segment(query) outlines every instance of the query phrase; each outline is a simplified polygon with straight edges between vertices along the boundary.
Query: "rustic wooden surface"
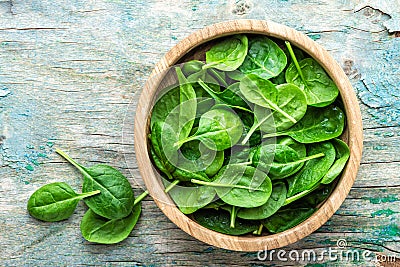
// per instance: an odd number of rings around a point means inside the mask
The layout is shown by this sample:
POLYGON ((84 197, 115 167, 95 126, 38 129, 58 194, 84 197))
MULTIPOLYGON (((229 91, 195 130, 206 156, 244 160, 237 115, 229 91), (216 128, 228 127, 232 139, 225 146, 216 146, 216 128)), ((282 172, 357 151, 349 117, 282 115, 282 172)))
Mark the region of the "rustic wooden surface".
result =
POLYGON ((271 0, 255 1, 245 0, 123 1, 119 0, 75 1, 0 0, 0 176, 0 266, 70 266, 74 265, 127 266, 267 266, 271 265, 358 266, 375 266, 374 262, 331 261, 326 257, 317 263, 269 261, 259 261, 256 253, 242 253, 213 248, 192 238, 173 225, 158 209, 149 197, 143 203, 143 215, 128 239, 118 245, 108 246, 88 244, 80 235, 79 224, 85 208, 83 203, 69 220, 57 223, 44 223, 31 218, 26 211, 26 202, 32 192, 46 183, 64 180, 80 191, 81 178, 74 169, 54 153, 54 146, 61 147, 83 164, 108 163, 120 169, 129 177, 138 194, 141 182, 133 161, 132 121, 136 94, 144 84, 154 64, 175 44, 193 31, 215 22, 243 18, 269 19, 294 28, 308 35, 326 48, 341 65, 355 88, 362 110, 365 142, 361 168, 352 190, 339 211, 315 233, 284 249, 291 250, 313 249, 320 251, 330 247, 335 248, 337 240, 346 239, 348 250, 369 251, 400 258, 400 119, 400 4, 398 0, 312 0, 271 0))

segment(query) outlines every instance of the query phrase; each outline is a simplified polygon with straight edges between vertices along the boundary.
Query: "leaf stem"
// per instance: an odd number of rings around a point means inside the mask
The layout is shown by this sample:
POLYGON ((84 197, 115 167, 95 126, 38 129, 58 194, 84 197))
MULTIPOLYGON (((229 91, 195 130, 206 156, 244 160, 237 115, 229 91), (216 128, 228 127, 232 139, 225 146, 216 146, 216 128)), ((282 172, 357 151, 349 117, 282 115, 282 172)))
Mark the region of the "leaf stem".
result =
POLYGON ((135 198, 133 206, 134 206, 143 200, 149 193, 147 190, 143 192, 136 198, 135 198))
POLYGON ((195 179, 191 179, 191 182, 195 184, 206 185, 206 186, 219 187, 234 188, 250 190, 256 191, 260 191, 265 192, 265 190, 257 188, 253 188, 251 187, 238 185, 228 184, 224 184, 213 182, 207 182, 195 179))
POLYGON ((65 159, 79 170, 84 173, 86 173, 86 172, 83 167, 74 160, 67 154, 58 148, 56 148, 55 152, 57 153, 65 159))
POLYGON ((318 188, 320 186, 320 182, 316 183, 314 186, 307 190, 305 190, 297 194, 286 199, 283 205, 284 206, 285 206, 307 195, 318 188))
POLYGON ((241 143, 243 145, 245 145, 248 141, 252 135, 261 125, 263 123, 269 118, 270 118, 271 114, 269 114, 269 115, 265 117, 260 121, 254 124, 253 125, 250 129, 249 131, 241 143))
POLYGON ((235 228, 235 222, 237 211, 236 207, 234 206, 233 205, 231 209, 230 224, 230 228, 235 228))
POLYGON ((326 156, 325 155, 324 153, 317 153, 319 154, 315 154, 298 160, 290 162, 282 163, 274 163, 279 166, 280 165, 296 164, 308 161, 314 159, 322 157, 326 156))
POLYGON ((175 180, 165 188, 164 192, 167 193, 174 187, 179 183, 179 180, 175 180))
MULTIPOLYGON (((143 192, 135 199, 133 206, 134 204, 134 206, 140 202, 148 195, 149 195, 149 191, 147 190, 143 192)), ((174 180, 169 186, 164 189, 164 192, 167 193, 176 185, 179 183, 179 180, 174 180)))
POLYGON ((290 43, 291 42, 285 41, 285 43, 288 49, 290 55, 297 70, 304 84, 306 85, 306 81, 296 57, 290 43))
POLYGON ((297 120, 295 119, 290 115, 283 110, 277 105, 268 99, 266 98, 264 98, 264 99, 272 109, 273 109, 280 113, 285 117, 294 123, 297 123, 297 120))
POLYGON ((100 190, 97 190, 89 192, 79 194, 80 197, 83 198, 89 197, 95 195, 99 194, 101 192, 100 190))
POLYGON ((271 133, 263 135, 262 138, 268 138, 282 136, 288 134, 284 132, 274 132, 276 133, 271 133))
POLYGON ((256 229, 253 233, 255 235, 261 235, 263 227, 263 223, 262 225, 261 223, 259 227, 257 231, 256 229))

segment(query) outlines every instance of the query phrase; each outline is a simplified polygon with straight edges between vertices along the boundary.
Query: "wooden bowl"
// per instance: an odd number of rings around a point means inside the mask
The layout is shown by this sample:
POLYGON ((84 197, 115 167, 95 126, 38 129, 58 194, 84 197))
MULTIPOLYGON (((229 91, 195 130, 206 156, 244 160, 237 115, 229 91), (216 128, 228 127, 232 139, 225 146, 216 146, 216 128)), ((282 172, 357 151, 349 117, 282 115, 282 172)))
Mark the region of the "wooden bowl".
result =
POLYGON ((285 246, 301 239, 315 231, 327 221, 341 205, 348 194, 354 182, 360 163, 362 151, 362 124, 360 110, 355 94, 347 77, 339 65, 329 54, 326 50, 305 35, 291 28, 268 21, 254 20, 235 20, 214 24, 197 31, 181 41, 168 52, 155 67, 141 94, 136 112, 134 127, 134 143, 139 170, 147 188, 157 205, 169 219, 184 231, 197 239, 214 246, 237 251, 251 251, 268 250, 285 246), (147 136, 149 129, 149 120, 152 107, 158 92, 159 85, 166 70, 177 63, 189 54, 193 57, 195 51, 203 49, 208 46, 204 44, 214 39, 239 33, 258 34, 289 41, 294 45, 303 50, 320 63, 339 88, 347 117, 347 125, 341 138, 348 144, 351 152, 350 158, 335 188, 329 197, 311 217, 302 223, 286 231, 277 234, 262 236, 234 236, 218 233, 201 226, 180 211, 169 196, 163 192, 164 187, 159 174, 154 168, 149 156, 147 136))

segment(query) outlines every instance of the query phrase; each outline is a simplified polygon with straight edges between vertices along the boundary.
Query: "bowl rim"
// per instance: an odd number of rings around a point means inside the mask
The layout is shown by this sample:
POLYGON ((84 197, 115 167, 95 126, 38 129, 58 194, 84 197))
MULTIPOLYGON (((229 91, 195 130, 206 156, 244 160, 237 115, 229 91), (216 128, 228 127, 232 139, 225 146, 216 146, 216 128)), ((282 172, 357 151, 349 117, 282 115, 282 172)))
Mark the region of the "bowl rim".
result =
POLYGON ((355 180, 361 160, 363 143, 362 122, 360 108, 354 91, 348 78, 340 66, 324 48, 304 34, 294 29, 274 22, 261 20, 246 20, 226 21, 210 25, 196 31, 185 38, 169 50, 155 66, 141 93, 136 109, 134 125, 134 147, 139 171, 150 194, 161 211, 176 225, 184 231, 197 239, 214 246, 226 249, 240 251, 255 251, 276 249, 293 243, 307 236, 326 223, 331 216, 338 210, 348 194, 355 180), (313 215, 300 224, 281 233, 257 237, 233 236, 220 233, 211 230, 200 225, 181 212, 176 206, 168 194, 164 193, 164 188, 159 175, 154 168, 149 156, 147 142, 148 119, 157 89, 162 77, 163 72, 175 64, 186 54, 200 45, 214 39, 239 33, 258 34, 289 41, 295 46, 306 52, 320 64, 330 76, 338 87, 344 106, 347 119, 346 130, 341 137, 350 147, 350 158, 336 186, 327 199, 313 215))

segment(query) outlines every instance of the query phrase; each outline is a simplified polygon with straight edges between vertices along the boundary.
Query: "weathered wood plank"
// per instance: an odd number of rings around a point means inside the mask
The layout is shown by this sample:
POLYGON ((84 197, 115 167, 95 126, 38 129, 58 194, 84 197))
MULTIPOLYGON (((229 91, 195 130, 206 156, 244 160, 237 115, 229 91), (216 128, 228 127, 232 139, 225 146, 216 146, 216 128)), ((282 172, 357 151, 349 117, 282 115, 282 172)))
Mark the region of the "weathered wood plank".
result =
MULTIPOLYGON (((53 181, 66 181, 76 189, 80 188, 81 179, 77 172, 54 154, 52 144, 62 147, 84 164, 104 162, 120 168, 128 177, 135 173, 131 135, 122 138, 121 133, 130 124, 123 125, 126 110, 135 110, 129 104, 143 85, 153 66, 167 50, 191 32, 211 23, 227 19, 248 18, 269 19, 280 22, 304 32, 328 49, 343 67, 357 92, 362 109, 365 139, 363 162, 354 187, 341 208, 330 221, 315 233, 286 249, 323 249, 335 245, 338 239, 345 238, 351 247, 399 255, 399 190, 400 186, 399 165, 399 89, 400 39, 388 33, 386 27, 393 29, 398 17, 395 9, 382 9, 382 3, 392 1, 360 1, 356 0, 334 1, 214 1, 194 0, 172 1, 23 1, 0 1, 0 124, 1 134, 0 161, 1 167, 0 199, 1 265, 8 266, 102 265, 111 266, 143 265, 148 266, 261 266, 270 264, 296 266, 304 263, 273 261, 259 261, 256 254, 232 252, 213 248, 195 240, 175 227, 158 209, 150 199, 144 201, 143 215, 129 239, 115 246, 88 245, 79 234, 79 222, 85 208, 81 205, 69 221, 51 224, 39 222, 26 215, 26 202, 30 194, 41 185, 53 181)), ((330 266, 354 266, 352 262, 328 262, 330 266)), ((138 181, 130 180, 139 192, 138 181)), ((370 266, 374 264, 364 262, 359 265, 370 266)), ((131 111, 127 116, 134 118, 131 111)))

